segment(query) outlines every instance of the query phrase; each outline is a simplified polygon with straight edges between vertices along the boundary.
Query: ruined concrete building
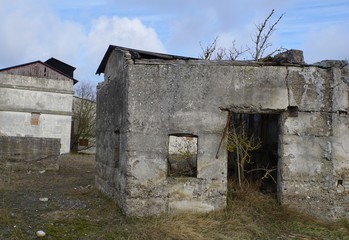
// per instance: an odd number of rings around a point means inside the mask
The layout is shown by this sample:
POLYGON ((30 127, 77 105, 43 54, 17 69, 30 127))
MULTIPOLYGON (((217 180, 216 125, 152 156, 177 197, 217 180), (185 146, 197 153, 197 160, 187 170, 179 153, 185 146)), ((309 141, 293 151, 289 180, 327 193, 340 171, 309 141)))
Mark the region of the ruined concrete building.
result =
POLYGON ((78 82, 72 77, 75 68, 54 58, 51 58, 45 62, 37 61, 7 68, 0 70, 0 146, 0 162, 9 161, 16 161, 34 159, 42 159, 50 155, 55 155, 70 152, 70 146, 73 92, 73 85, 78 82), (57 141, 49 140, 47 139, 57 139, 57 141))
POLYGON ((276 165, 277 195, 281 203, 320 217, 331 218, 349 217, 349 151, 347 147, 349 140, 348 117, 348 85, 349 77, 347 61, 325 61, 312 65, 304 65, 301 55, 294 59, 287 56, 291 51, 278 56, 274 62, 226 61, 208 61, 110 46, 96 73, 104 73, 104 81, 98 85, 97 108, 97 165, 96 184, 99 189, 113 198, 127 215, 157 215, 161 213, 191 210, 204 212, 226 208, 228 172, 228 154, 224 146, 227 136, 225 132, 228 116, 249 118, 251 123, 258 119, 264 141, 271 146, 261 149, 269 152, 269 162, 276 165), (182 162, 175 162, 176 155, 189 155, 182 162), (185 168, 182 172, 173 169, 185 168))

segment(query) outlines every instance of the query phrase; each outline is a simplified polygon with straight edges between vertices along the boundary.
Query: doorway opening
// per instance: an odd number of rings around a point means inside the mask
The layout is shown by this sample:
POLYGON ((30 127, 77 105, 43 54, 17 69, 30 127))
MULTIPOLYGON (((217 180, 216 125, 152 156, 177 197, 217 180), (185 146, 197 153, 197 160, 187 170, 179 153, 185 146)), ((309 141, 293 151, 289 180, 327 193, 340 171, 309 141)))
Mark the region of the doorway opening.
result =
POLYGON ((230 117, 228 136, 228 180, 233 183, 234 186, 239 186, 240 188, 246 185, 254 187, 260 191, 267 194, 276 194, 277 190, 277 176, 278 156, 279 134, 279 114, 257 114, 235 113, 231 112, 230 117))

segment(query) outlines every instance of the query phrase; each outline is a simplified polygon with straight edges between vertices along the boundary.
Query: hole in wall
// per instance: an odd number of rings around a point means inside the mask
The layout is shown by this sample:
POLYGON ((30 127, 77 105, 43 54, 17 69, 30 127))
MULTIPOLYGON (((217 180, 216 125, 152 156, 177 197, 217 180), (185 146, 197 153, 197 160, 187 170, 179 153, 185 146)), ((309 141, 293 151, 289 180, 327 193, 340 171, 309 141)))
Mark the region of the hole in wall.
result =
POLYGON ((298 117, 298 107, 296 106, 288 106, 287 109, 289 113, 289 117, 298 117))
POLYGON ((337 191, 336 189, 337 193, 344 193, 345 191, 344 185, 344 181, 340 179, 338 180, 337 180, 336 185, 337 191))
POLYGON ((339 110, 338 113, 340 115, 348 115, 347 111, 341 110, 339 110))
POLYGON ((247 185, 267 194, 273 194, 277 192, 277 176, 278 156, 279 134, 279 114, 257 114, 231 113, 230 126, 229 126, 227 147, 228 151, 228 180, 233 183, 232 186, 237 187, 243 187, 247 185))
POLYGON ((196 135, 185 133, 178 133, 174 134, 169 134, 168 159, 168 177, 197 177, 197 160, 198 142, 198 138, 196 135))

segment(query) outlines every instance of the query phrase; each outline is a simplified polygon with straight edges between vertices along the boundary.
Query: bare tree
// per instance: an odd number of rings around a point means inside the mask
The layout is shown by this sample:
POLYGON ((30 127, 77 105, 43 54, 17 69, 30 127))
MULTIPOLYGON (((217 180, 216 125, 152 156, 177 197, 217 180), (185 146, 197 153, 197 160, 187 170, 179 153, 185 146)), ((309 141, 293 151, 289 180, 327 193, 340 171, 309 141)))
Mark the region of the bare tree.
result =
POLYGON ((215 56, 215 60, 222 60, 226 59, 227 55, 227 52, 225 48, 218 48, 218 50, 216 52, 215 56))
POLYGON ((85 149, 95 146, 95 134, 96 112, 96 92, 93 86, 90 83, 82 82, 81 81, 75 90, 75 94, 73 104, 73 116, 72 139, 72 151, 78 151, 80 141, 85 149))
POLYGON ((200 42, 200 45, 202 50, 202 54, 199 57, 206 60, 211 60, 212 57, 214 57, 214 60, 235 60, 243 54, 248 51, 249 51, 249 48, 243 49, 242 46, 239 50, 236 46, 236 42, 235 39, 232 43, 232 47, 229 49, 223 48, 221 47, 217 49, 217 45, 218 35, 212 42, 212 43, 205 47, 204 48, 200 42))
MULTIPOLYGON (((252 57, 257 61, 261 59, 263 57, 265 50, 272 46, 272 44, 270 40, 272 33, 276 30, 276 26, 280 21, 284 15, 284 13, 280 15, 278 19, 275 22, 271 23, 270 22, 271 17, 274 15, 275 11, 273 8, 272 10, 268 16, 263 22, 258 25, 256 25, 256 33, 253 39, 252 40, 254 44, 254 52, 251 53, 252 57)), ((280 48, 267 55, 270 56, 274 54, 274 53, 281 50, 281 48, 280 48)))
POLYGON ((284 15, 284 13, 280 15, 278 19, 274 22, 271 22, 271 19, 275 12, 274 8, 264 21, 256 26, 256 31, 255 35, 252 39, 254 47, 250 47, 242 48, 244 47, 237 48, 235 39, 232 43, 232 47, 228 49, 224 48, 217 48, 217 44, 218 36, 212 41, 213 42, 204 48, 200 42, 202 53, 199 57, 203 59, 210 60, 213 56, 215 60, 235 60, 242 56, 247 52, 249 52, 254 60, 259 61, 271 56, 278 52, 285 49, 281 48, 281 47, 269 53, 265 58, 264 55, 265 51, 272 46, 270 39, 272 34, 276 29, 277 24, 278 24, 284 15))
POLYGON ((251 49, 247 47, 245 48, 240 47, 239 50, 236 45, 236 41, 235 39, 232 43, 232 47, 229 50, 229 59, 227 60, 235 60, 237 59, 245 53, 251 49))
POLYGON ((202 46, 201 42, 200 41, 200 46, 202 50, 202 54, 199 57, 206 60, 210 60, 214 52, 215 52, 218 38, 218 35, 212 42, 211 44, 205 47, 202 46))
POLYGON ((248 136, 247 132, 245 128, 245 124, 243 121, 239 127, 232 126, 232 130, 228 135, 227 150, 235 154, 237 170, 239 187, 242 188, 242 183, 245 179, 245 165, 251 163, 251 152, 256 150, 261 147, 261 140, 257 139, 252 135, 248 136))

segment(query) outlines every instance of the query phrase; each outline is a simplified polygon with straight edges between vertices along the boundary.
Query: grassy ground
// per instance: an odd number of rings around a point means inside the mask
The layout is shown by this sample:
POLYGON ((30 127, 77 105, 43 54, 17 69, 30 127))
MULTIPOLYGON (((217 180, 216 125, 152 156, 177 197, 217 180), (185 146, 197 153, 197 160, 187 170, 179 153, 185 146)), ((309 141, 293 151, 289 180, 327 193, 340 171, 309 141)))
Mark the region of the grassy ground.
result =
POLYGON ((94 164, 93 158, 79 155, 72 155, 61 161, 61 169, 57 172, 14 172, 2 169, 0 181, 0 239, 37 239, 35 232, 42 229, 47 235, 41 239, 131 239, 286 239, 349 239, 349 222, 344 220, 336 222, 323 222, 291 211, 279 205, 273 197, 252 191, 230 193, 227 210, 201 214, 183 214, 171 216, 165 215, 158 217, 133 218, 123 216, 119 208, 109 199, 105 197, 93 188, 94 174, 93 168, 94 164), (39 201, 43 197, 48 197, 48 202, 39 201))

